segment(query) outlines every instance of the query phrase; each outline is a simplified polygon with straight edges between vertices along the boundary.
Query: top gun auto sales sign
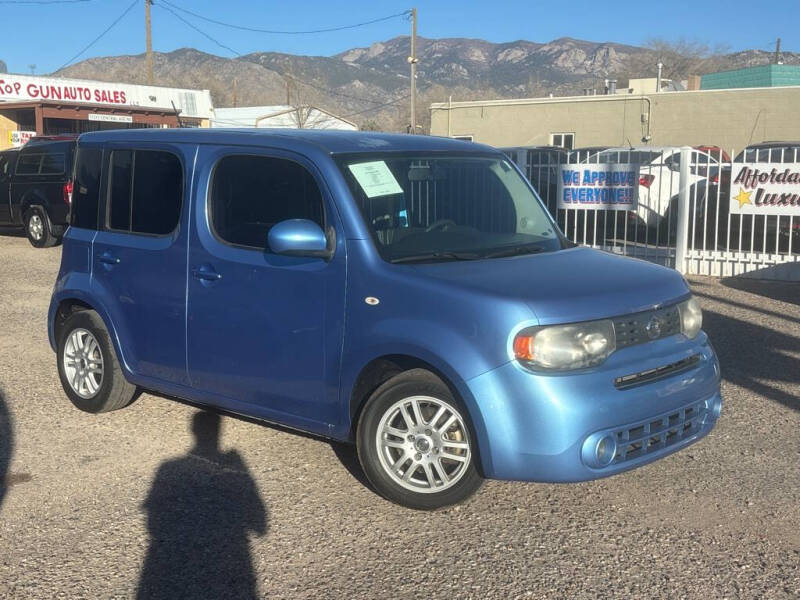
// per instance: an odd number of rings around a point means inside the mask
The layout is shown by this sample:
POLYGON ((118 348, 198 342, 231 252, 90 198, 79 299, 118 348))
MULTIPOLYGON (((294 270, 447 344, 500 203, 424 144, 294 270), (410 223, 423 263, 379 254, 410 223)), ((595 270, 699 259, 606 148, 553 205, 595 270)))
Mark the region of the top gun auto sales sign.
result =
POLYGON ((730 214, 777 215, 800 215, 800 163, 734 163, 732 167, 730 191, 730 214))

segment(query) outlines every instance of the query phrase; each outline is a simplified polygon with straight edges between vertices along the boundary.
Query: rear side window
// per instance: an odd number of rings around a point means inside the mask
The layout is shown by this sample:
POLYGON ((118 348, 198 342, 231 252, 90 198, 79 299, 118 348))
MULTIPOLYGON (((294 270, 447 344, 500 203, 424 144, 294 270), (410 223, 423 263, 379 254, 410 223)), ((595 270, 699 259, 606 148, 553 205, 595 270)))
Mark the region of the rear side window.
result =
POLYGON ((22 175, 29 175, 38 174, 42 156, 42 154, 36 153, 23 153, 20 157, 17 164, 16 173, 22 175))
POLYGON ((79 228, 98 229, 98 215, 101 177, 102 153, 101 148, 83 147, 78 150, 76 163, 70 221, 71 226, 79 228))
POLYGON ((61 153, 49 153, 43 155, 40 167, 40 174, 63 174, 65 171, 65 154, 61 153))
POLYGON ((272 226, 286 219, 309 219, 324 228, 324 216, 322 196, 314 178, 308 170, 296 162, 279 158, 237 155, 225 157, 218 162, 214 173, 210 198, 209 215, 212 228, 218 237, 229 244, 262 250, 267 249, 267 235, 272 226))
POLYGON ((107 224, 109 229, 155 235, 165 235, 174 231, 178 224, 181 212, 183 183, 183 170, 179 159, 169 152, 145 150, 116 150, 111 153, 109 173, 109 200, 107 224))
POLYGON ((17 166, 16 173, 20 175, 34 175, 38 174, 47 175, 57 175, 65 173, 66 157, 64 152, 23 152, 20 156, 17 166))

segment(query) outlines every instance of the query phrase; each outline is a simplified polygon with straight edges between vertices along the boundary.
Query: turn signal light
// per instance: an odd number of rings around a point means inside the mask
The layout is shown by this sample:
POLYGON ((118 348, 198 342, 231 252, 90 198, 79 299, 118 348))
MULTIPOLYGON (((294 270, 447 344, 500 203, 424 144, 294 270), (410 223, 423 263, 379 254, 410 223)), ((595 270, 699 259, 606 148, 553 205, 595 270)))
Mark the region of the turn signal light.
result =
POLYGON ((513 348, 516 360, 532 361, 534 357, 534 336, 523 335, 519 335, 514 338, 513 348))

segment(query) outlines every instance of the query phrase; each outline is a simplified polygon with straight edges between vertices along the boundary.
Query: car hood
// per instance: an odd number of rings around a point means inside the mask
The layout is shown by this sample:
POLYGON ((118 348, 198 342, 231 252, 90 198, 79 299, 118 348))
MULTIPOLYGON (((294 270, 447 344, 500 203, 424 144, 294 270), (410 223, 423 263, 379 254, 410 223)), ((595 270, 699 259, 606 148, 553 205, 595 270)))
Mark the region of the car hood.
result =
POLYGON ((465 291, 472 290, 485 295, 519 300, 526 303, 534 313, 540 324, 551 324, 604 318, 642 311, 681 300, 689 295, 690 291, 683 277, 676 271, 652 263, 582 247, 549 253, 473 261, 436 263, 413 266, 418 273, 458 287, 465 291))

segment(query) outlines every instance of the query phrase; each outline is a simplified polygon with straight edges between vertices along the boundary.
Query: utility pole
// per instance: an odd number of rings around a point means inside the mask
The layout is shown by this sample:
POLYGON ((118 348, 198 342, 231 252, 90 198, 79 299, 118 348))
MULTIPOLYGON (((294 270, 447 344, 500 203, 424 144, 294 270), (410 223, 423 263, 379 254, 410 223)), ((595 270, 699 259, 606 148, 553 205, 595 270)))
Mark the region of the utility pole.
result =
POLYGON ((237 107, 238 105, 238 78, 234 78, 233 87, 233 107, 237 107))
POLYGON ((152 0, 144 0, 145 4, 145 16, 146 38, 146 73, 148 85, 154 85, 153 62, 152 46, 151 23, 151 6, 152 0))
POLYGON ((777 38, 775 55, 774 60, 774 64, 781 64, 780 59, 780 55, 781 37, 777 38))
POLYGON ((416 78, 418 58, 416 56, 417 18, 417 8, 411 8, 411 51, 408 60, 410 67, 410 123, 411 135, 416 134, 417 123, 416 122, 416 78))

